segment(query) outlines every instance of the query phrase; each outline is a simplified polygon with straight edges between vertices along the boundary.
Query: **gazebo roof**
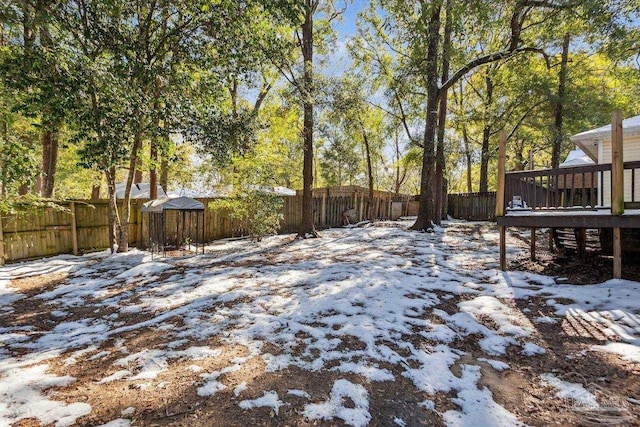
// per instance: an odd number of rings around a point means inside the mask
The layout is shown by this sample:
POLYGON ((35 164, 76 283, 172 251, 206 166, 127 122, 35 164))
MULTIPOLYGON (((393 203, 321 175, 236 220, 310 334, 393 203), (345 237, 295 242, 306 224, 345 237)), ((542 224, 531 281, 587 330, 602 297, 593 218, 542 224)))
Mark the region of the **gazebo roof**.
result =
POLYGON ((161 212, 169 210, 204 210, 204 204, 192 198, 184 196, 179 197, 165 197, 149 201, 143 204, 142 208, 142 212, 161 212))

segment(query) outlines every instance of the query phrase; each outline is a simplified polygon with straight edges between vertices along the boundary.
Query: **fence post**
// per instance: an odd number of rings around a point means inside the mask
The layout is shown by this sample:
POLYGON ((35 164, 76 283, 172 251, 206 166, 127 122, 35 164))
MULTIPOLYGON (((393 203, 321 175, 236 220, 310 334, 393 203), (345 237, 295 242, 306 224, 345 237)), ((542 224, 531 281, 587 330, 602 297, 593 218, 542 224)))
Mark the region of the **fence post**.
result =
POLYGON ((72 247, 72 251, 73 255, 78 255, 78 236, 77 232, 76 209, 76 205, 74 201, 70 202, 71 220, 72 247))
POLYGON ((2 212, 0 212, 0 266, 3 266, 5 263, 5 251, 4 244, 3 227, 2 216, 2 212))
MULTIPOLYGON (((623 140, 622 117, 621 111, 615 110, 612 115, 611 135, 612 143, 612 169, 611 173, 612 179, 612 188, 611 215, 622 215, 624 212, 624 171, 623 148, 623 140)), ((622 259, 621 232, 621 228, 613 228, 613 277, 619 279, 622 275, 622 259)))
POLYGON ((327 226, 326 213, 326 202, 328 190, 328 188, 325 192, 324 190, 322 195, 321 214, 321 222, 320 227, 326 228, 327 226))
POLYGON ((144 249, 144 245, 142 235, 143 231, 142 230, 142 219, 141 208, 140 203, 141 205, 141 200, 137 198, 135 205, 136 230, 136 247, 140 249, 144 249))
MULTIPOLYGON (((138 246, 142 249, 148 249, 147 244, 149 240, 149 223, 145 224, 144 218, 145 216, 141 211, 140 216, 141 229, 139 245, 138 246)), ((206 241, 206 221, 205 223, 206 207, 205 209, 205 213, 203 213, 203 233, 202 235, 204 240, 206 241)))
MULTIPOLYGON (((506 133, 503 129, 500 133, 500 139, 498 165, 498 174, 496 200, 496 217, 504 216, 505 208, 505 196, 504 192, 505 186, 505 174, 506 152, 506 144, 507 142, 506 133)), ((500 244, 500 269, 505 272, 506 269, 506 231, 505 226, 499 226, 500 244)))
POLYGON ((357 189, 354 189, 352 197, 353 200, 352 205, 354 209, 357 209, 357 189))

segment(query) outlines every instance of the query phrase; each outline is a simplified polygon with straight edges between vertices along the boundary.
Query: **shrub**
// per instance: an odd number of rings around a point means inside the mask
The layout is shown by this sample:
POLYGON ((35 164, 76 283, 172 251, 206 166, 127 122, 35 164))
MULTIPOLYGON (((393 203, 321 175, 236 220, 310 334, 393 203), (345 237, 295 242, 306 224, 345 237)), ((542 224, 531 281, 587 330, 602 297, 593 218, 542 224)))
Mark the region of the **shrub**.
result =
POLYGON ((262 191, 250 189, 245 189, 235 196, 230 198, 218 200, 210 203, 210 208, 215 209, 223 210, 229 217, 240 221, 244 229, 247 230, 252 241, 261 241, 264 236, 277 233, 280 227, 280 223, 283 218, 282 211, 284 203, 282 197, 262 191))

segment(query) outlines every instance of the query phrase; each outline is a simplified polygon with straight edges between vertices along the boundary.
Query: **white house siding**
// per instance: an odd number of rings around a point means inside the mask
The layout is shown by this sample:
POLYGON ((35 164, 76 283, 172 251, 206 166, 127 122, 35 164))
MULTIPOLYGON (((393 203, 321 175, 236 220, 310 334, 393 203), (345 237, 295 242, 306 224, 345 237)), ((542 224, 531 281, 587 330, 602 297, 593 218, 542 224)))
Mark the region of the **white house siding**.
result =
MULTIPOLYGON (((640 135, 633 135, 635 136, 625 138, 623 142, 623 158, 625 162, 634 161, 640 161, 640 135)), ((611 163, 612 159, 611 142, 609 139, 601 143, 602 148, 599 152, 599 163, 604 164, 611 163)), ((605 172, 604 175, 602 185, 604 205, 610 205, 611 201, 611 176, 609 172, 605 172)), ((631 202, 632 198, 631 192, 632 188, 632 174, 630 170, 626 170, 624 176, 624 198, 625 202, 631 202)), ((633 200, 640 203, 640 168, 635 173, 635 196, 633 200)))

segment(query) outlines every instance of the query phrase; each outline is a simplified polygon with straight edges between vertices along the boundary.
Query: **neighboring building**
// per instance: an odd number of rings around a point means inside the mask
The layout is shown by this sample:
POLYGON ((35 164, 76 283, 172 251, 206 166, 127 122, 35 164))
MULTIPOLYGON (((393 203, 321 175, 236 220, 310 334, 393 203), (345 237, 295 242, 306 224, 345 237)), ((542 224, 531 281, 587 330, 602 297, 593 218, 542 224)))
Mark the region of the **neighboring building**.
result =
MULTIPOLYGON (((198 189, 183 187, 177 189, 170 192, 168 196, 176 197, 180 197, 184 196, 194 198, 215 198, 228 197, 233 194, 233 186, 225 186, 223 187, 219 187, 215 189, 198 189)), ((296 196, 296 191, 285 187, 277 186, 268 186, 247 184, 242 188, 244 188, 280 196, 296 196)))
POLYGON ((275 186, 253 185, 247 185, 247 188, 254 190, 272 194, 280 196, 294 196, 298 193, 294 190, 284 187, 280 186, 275 186))
MULTIPOLYGON (((591 172, 584 174, 578 174, 558 177, 558 185, 560 189, 567 189, 569 193, 571 189, 585 189, 585 191, 592 191, 598 188, 597 176, 593 176, 591 172)), ((560 168, 564 168, 595 165, 595 162, 591 158, 580 149, 576 148, 570 152, 564 162, 559 165, 560 168)), ((568 198, 571 195, 567 194, 568 198)))
MULTIPOLYGON (((150 199, 150 183, 139 183, 137 184, 133 184, 131 188, 131 199, 150 199)), ((126 186, 126 183, 116 184, 116 199, 124 199, 126 186)), ((157 185, 157 194, 158 198, 167 197, 167 195, 161 185, 157 185)))
POLYGON ((168 193, 169 197, 179 197, 202 198, 214 198, 225 197, 230 194, 230 189, 226 189, 226 188, 214 190, 214 189, 199 190, 194 188, 180 187, 173 190, 168 193))
POLYGON ((560 164, 559 167, 564 168, 568 167, 581 166, 592 165, 596 162, 591 158, 579 148, 576 148, 569 153, 566 158, 565 161, 560 164))
MULTIPOLYGON (((606 164, 611 163, 612 159, 611 150, 611 124, 580 133, 571 137, 570 140, 586 154, 591 159, 598 164, 606 164)), ((640 161, 640 115, 623 120, 623 158, 625 162, 636 161, 640 161)), ((632 170, 625 170, 624 183, 624 195, 626 203, 632 201, 632 187, 635 192, 634 200, 640 200, 640 174, 635 174, 634 179, 635 183, 632 185, 632 170)), ((602 189, 604 205, 610 205, 611 193, 611 182, 610 173, 603 173, 602 178, 598 176, 598 187, 602 189)))

